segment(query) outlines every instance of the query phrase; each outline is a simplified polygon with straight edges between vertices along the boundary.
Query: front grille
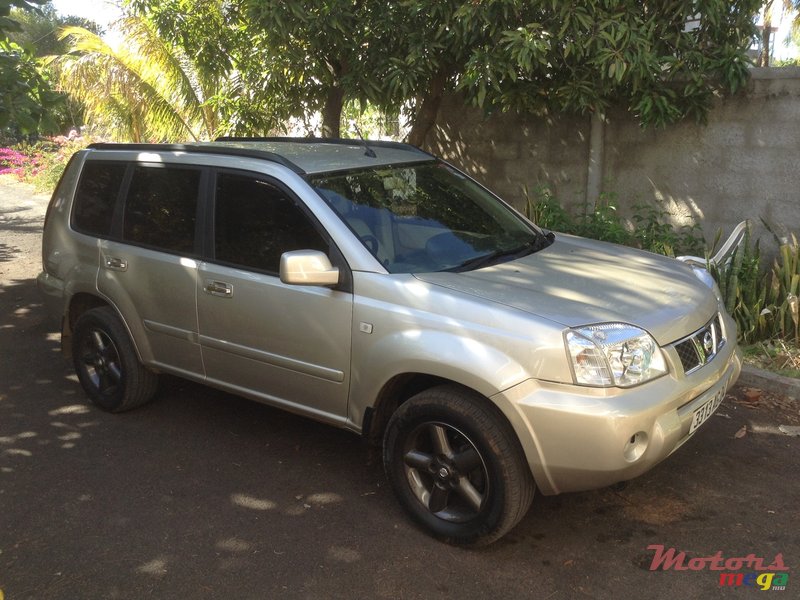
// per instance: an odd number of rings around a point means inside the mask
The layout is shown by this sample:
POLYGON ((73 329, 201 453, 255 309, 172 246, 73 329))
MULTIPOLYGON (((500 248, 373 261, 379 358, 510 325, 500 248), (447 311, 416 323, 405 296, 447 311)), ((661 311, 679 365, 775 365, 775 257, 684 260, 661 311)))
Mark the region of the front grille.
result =
POLYGON ((675 347, 683 367, 684 372, 688 372, 700 366, 700 361, 699 356, 695 348, 693 341, 690 339, 683 342, 676 344, 675 347))
POLYGON ((721 318, 718 313, 708 324, 696 332, 674 344, 675 349, 681 362, 685 373, 688 374, 709 363, 714 358, 725 343, 721 325, 721 318))

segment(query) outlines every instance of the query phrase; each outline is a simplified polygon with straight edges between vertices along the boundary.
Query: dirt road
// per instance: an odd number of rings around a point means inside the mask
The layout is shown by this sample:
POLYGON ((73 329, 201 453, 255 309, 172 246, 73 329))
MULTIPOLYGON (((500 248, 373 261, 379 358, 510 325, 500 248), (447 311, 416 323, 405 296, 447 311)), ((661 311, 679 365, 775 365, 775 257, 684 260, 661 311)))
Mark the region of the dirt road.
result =
POLYGON ((11 175, 0 176, 0 280, 29 277, 37 273, 41 266, 40 235, 49 195, 44 194, 35 194, 30 186, 17 182, 11 175))

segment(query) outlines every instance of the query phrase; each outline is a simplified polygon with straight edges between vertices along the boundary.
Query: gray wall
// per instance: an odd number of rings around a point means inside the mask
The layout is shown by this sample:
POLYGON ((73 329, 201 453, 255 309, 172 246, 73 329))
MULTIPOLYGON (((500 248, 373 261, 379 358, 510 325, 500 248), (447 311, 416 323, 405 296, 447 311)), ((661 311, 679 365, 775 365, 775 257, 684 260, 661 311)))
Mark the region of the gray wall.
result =
MULTIPOLYGON (((760 218, 800 235, 800 68, 754 69, 747 89, 736 95, 718 100, 705 126, 686 121, 663 129, 643 129, 624 111, 610 111, 605 128, 604 190, 617 193, 622 214, 629 217, 632 204, 659 200, 672 215, 674 224, 700 223, 709 242, 720 227, 726 235, 740 219, 751 218, 759 235, 767 235, 760 227, 760 218)), ((464 107, 457 98, 448 98, 441 108, 437 130, 431 135, 429 149, 464 169, 519 208, 524 205, 523 186, 548 185, 563 203, 574 206, 584 201, 587 180, 590 128, 589 117, 558 116, 546 119, 505 113, 485 117, 481 111, 464 107)))

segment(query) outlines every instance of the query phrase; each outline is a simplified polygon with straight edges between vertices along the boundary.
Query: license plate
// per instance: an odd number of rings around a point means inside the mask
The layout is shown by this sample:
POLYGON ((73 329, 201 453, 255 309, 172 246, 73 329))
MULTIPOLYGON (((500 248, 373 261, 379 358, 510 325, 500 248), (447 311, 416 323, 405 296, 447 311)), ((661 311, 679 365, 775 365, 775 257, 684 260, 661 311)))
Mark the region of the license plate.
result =
POLYGON ((693 417, 689 432, 690 435, 711 416, 717 409, 721 403, 726 393, 727 387, 727 381, 726 379, 714 395, 714 396, 702 405, 693 413, 693 417))

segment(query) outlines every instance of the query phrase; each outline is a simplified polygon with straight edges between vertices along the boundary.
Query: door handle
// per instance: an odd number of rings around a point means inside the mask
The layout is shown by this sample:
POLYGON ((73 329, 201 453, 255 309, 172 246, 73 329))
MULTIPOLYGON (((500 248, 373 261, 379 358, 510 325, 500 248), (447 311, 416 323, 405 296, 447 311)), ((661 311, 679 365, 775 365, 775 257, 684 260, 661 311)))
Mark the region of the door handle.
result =
POLYGON ((110 269, 124 271, 126 270, 128 265, 126 261, 122 259, 114 257, 110 257, 106 256, 105 259, 105 266, 110 269))
POLYGON ((205 292, 211 295, 228 298, 232 297, 233 291, 231 285, 227 283, 218 281, 207 280, 203 288, 205 292))

